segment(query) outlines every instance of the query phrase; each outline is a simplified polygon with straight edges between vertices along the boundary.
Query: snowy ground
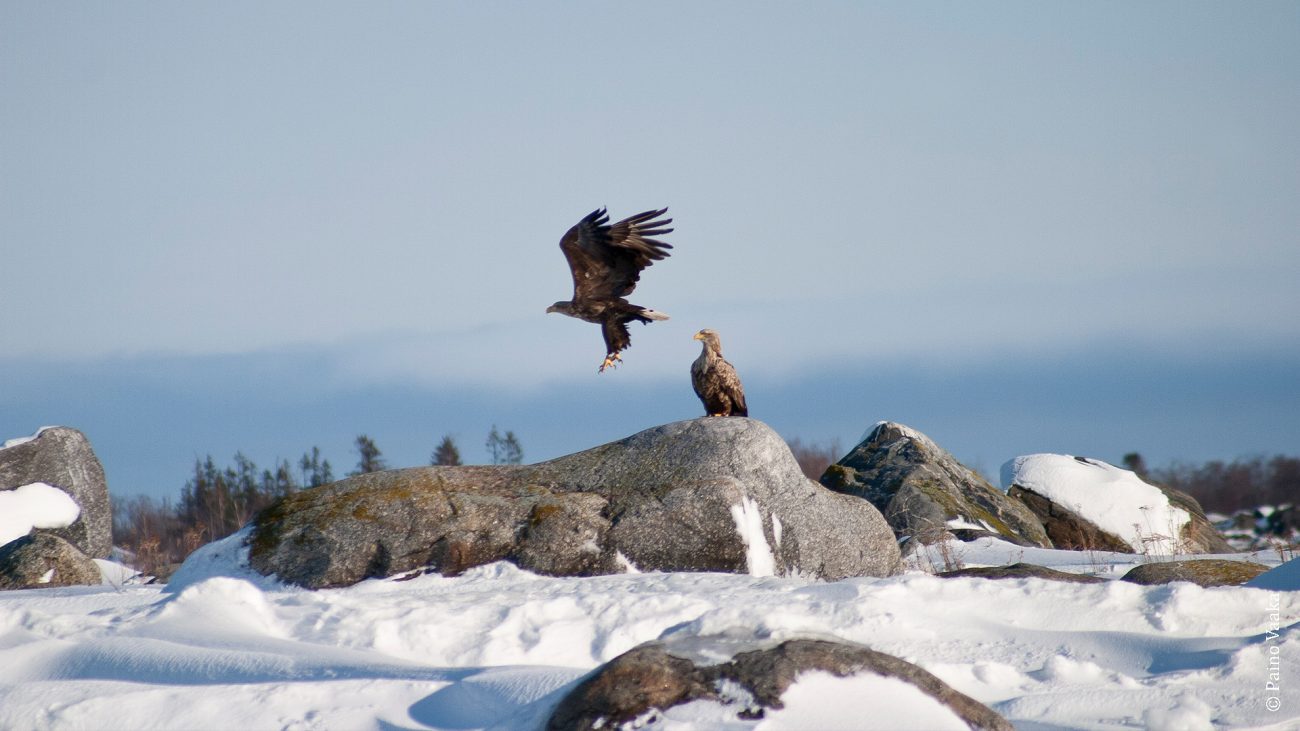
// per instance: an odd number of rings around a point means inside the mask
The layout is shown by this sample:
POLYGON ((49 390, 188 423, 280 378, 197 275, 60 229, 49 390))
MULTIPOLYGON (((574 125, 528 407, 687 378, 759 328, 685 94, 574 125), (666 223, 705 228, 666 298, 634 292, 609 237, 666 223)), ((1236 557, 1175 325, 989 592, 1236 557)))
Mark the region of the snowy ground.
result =
MULTIPOLYGON (((1005 715, 1020 729, 1300 729, 1300 591, 1198 587, 1190 584, 1144 587, 1116 581, 1090 586, 1031 580, 939 579, 918 570, 895 578, 831 581, 712 574, 632 574, 580 579, 541 578, 502 563, 478 568, 460 577, 371 581, 346 589, 313 592, 282 587, 234 568, 239 553, 229 540, 204 549, 167 588, 133 585, 0 592, 0 729, 536 729, 564 690, 588 670, 646 640, 735 632, 771 637, 839 636, 915 662, 1005 715)), ((896 727, 914 711, 914 727, 927 728, 924 704, 878 682, 837 690, 823 678, 808 678, 787 692, 787 710, 750 722, 700 702, 662 719, 656 728, 799 729, 896 727)), ((1114 577, 1117 556, 1017 548, 988 539, 957 548, 965 565, 1026 561, 1114 577)), ((1300 586, 1294 563, 1282 569, 1282 585, 1300 586)))

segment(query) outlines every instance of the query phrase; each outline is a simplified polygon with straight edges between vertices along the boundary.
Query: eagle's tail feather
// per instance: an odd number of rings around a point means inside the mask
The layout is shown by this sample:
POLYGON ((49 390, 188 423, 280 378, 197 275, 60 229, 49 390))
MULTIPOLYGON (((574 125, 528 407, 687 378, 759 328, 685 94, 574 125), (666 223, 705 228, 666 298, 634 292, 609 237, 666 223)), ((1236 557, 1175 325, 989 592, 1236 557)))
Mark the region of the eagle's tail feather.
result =
POLYGON ((651 321, 660 321, 669 320, 670 318, 668 314, 647 308, 642 308, 639 313, 644 318, 646 322, 651 321))

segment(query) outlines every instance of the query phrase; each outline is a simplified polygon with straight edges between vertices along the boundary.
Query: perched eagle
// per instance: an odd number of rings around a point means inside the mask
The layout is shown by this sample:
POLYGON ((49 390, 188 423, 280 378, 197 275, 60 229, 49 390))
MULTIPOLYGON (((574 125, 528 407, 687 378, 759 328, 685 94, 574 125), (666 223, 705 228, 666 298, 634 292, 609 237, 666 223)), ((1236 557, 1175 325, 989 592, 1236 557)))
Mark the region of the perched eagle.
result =
POLYGON ((558 301, 547 308, 547 313, 556 312, 601 325, 606 347, 606 355, 600 367, 600 372, 621 361, 620 352, 631 346, 627 322, 638 321, 643 323, 669 319, 666 314, 632 304, 623 298, 634 290, 641 271, 656 261, 666 258, 671 245, 650 238, 673 231, 666 227, 673 219, 656 220, 668 209, 645 211, 609 225, 606 210, 601 208, 586 216, 562 237, 560 245, 572 272, 574 291, 572 301, 558 301))
POLYGON ((691 369, 693 388, 704 405, 707 416, 748 416, 743 388, 734 367, 723 358, 718 332, 705 328, 694 335, 694 339, 703 342, 702 354, 693 362, 691 369))

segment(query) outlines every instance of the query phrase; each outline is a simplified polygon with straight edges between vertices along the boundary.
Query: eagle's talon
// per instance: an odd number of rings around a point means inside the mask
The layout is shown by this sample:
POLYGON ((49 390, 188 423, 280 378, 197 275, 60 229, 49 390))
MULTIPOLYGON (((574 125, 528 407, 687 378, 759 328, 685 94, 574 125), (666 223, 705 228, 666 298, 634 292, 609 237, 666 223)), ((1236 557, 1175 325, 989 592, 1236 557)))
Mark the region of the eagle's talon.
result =
POLYGON ((622 362, 621 356, 617 353, 607 355, 598 370, 598 372, 603 372, 608 368, 612 367, 616 368, 618 364, 622 362))

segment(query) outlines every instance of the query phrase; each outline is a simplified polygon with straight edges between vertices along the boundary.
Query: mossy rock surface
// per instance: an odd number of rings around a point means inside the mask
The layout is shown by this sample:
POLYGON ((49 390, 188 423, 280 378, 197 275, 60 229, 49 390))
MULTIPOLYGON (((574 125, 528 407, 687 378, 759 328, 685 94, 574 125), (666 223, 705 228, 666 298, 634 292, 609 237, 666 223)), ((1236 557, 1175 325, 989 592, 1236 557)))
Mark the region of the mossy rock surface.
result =
POLYGON ((1261 564, 1227 559, 1189 559, 1173 561, 1160 561, 1136 566, 1123 576, 1121 580, 1144 585, 1164 584, 1179 581, 1186 581, 1205 587, 1240 585, 1267 571, 1268 567, 1261 564))
POLYGON ((883 421, 847 455, 823 474, 820 483, 832 490, 865 499, 882 512, 899 539, 908 538, 928 543, 946 538, 957 530, 973 529, 997 535, 1018 545, 1053 547, 1042 525, 1028 508, 991 485, 979 475, 963 465, 924 434, 900 424, 883 421))
POLYGON ((870 505, 826 489, 804 477, 784 441, 762 422, 744 418, 704 418, 664 425, 616 442, 543 463, 519 466, 422 467, 361 475, 283 498, 254 518, 249 564, 261 573, 312 588, 350 585, 364 579, 426 569, 450 575, 500 559, 547 575, 592 575, 626 571, 630 565, 642 570, 798 573, 830 579, 888 575, 899 570, 899 550, 883 517, 870 505))

